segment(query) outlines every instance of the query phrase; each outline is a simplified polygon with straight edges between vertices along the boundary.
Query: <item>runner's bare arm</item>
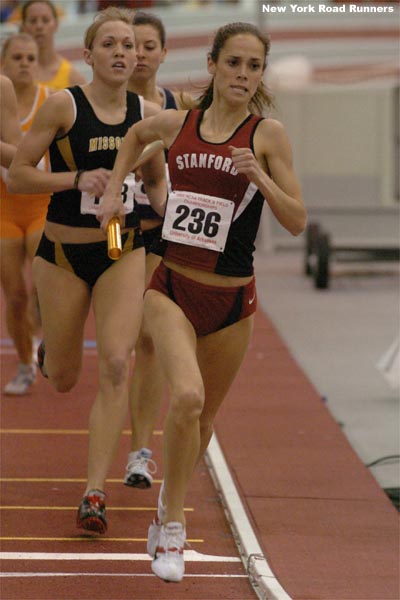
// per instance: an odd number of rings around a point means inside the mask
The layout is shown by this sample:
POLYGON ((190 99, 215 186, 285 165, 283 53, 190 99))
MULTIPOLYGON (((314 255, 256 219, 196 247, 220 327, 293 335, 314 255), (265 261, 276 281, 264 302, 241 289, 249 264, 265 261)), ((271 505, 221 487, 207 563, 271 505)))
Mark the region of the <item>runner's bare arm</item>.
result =
POLYGON ((272 119, 267 119, 261 122, 255 133, 254 142, 255 156, 249 148, 232 148, 232 157, 235 167, 240 173, 244 173, 259 189, 268 203, 274 215, 283 227, 294 235, 299 235, 304 229, 306 222, 306 211, 301 192, 300 185, 294 172, 291 146, 283 125, 272 119))
MULTIPOLYGON (((119 149, 112 173, 102 200, 97 216, 104 232, 110 219, 114 215, 122 215, 122 203, 120 193, 121 188, 126 176, 132 169, 140 154, 149 143, 158 140, 162 140, 166 148, 172 142, 180 128, 186 113, 185 111, 168 110, 161 112, 155 116, 144 119, 133 125, 128 131, 119 149)), ((151 203, 153 198, 155 203, 154 207, 157 211, 161 209, 160 199, 165 200, 167 194, 162 191, 165 184, 165 169, 161 180, 156 174, 156 181, 151 182, 148 192, 151 203), (158 195, 158 200, 154 197, 158 195)), ((155 164, 148 168, 147 172, 154 167, 157 174, 161 168, 161 158, 154 158, 155 164)), ((147 183, 145 183, 147 191, 147 183)))
POLYGON ((8 168, 16 152, 17 146, 22 136, 19 123, 17 108, 17 101, 12 82, 6 76, 0 75, 0 88, 2 100, 2 108, 0 112, 0 144, 1 166, 8 168))
MULTIPOLYGON (((54 138, 63 134, 69 130, 73 123, 74 115, 72 104, 69 95, 62 91, 50 96, 44 103, 39 110, 28 133, 24 137, 24 143, 20 145, 18 149, 9 172, 7 184, 9 191, 16 193, 51 193, 74 188, 77 171, 69 171, 56 173, 39 170, 36 166, 49 147, 54 138)), ((95 195, 102 195, 110 173, 104 169, 97 169, 92 171, 85 171, 79 179, 79 188, 95 195)))
POLYGON ((161 111, 161 107, 155 103, 150 101, 144 100, 143 109, 144 118, 146 118, 154 116, 160 112, 161 111))
POLYGON ((163 150, 143 165, 142 168, 142 177, 146 192, 152 207, 160 216, 164 215, 166 201, 167 197, 168 189, 166 178, 165 165, 165 156, 163 150))

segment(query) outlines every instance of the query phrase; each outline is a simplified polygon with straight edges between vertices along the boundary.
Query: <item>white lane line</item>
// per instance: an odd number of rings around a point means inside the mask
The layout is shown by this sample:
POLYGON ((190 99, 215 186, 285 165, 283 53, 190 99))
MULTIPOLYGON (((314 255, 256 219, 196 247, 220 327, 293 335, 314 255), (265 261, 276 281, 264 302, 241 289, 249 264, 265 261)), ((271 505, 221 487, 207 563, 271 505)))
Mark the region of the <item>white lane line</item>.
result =
POLYGON ((276 578, 269 565, 250 523, 226 462, 222 450, 214 433, 207 450, 207 458, 214 483, 221 494, 236 538, 238 542, 239 551, 255 591, 261 600, 293 600, 287 593, 276 578))
MULTIPOLYGON (((1 339, 0 340, 0 347, 10 347, 14 348, 14 344, 11 338, 3 338, 1 339)), ((86 348, 96 348, 97 344, 95 339, 85 339, 83 343, 83 347, 86 348)))
MULTIPOLYGON (((105 572, 97 573, 86 572, 68 573, 70 572, 62 573, 28 573, 22 572, 16 573, 0 573, 0 578, 21 578, 48 577, 46 578, 55 577, 131 577, 155 577, 153 573, 103 573, 105 572)), ((215 578, 247 578, 247 574, 199 574, 185 573, 185 580, 189 578, 208 578, 206 579, 215 578)))
MULTIPOLYGON (((54 553, 32 552, 0 552, 0 560, 17 560, 64 561, 152 561, 148 554, 120 553, 54 553)), ((184 550, 184 557, 186 562, 219 562, 224 563, 241 562, 240 558, 236 557, 219 556, 203 554, 194 550, 184 550)))
MULTIPOLYGON (((0 355, 5 355, 3 356, 9 355, 13 355, 13 356, 17 354, 15 348, 11 348, 2 346, 1 348, 0 346, 0 355)), ((95 348, 86 348, 85 346, 83 354, 86 356, 97 356, 97 349, 95 348)))
MULTIPOLYGON (((0 341, 0 355, 16 355, 17 353, 11 338, 2 338, 0 341)), ((97 355, 97 347, 96 340, 85 339, 83 345, 84 351, 84 355, 97 355)))

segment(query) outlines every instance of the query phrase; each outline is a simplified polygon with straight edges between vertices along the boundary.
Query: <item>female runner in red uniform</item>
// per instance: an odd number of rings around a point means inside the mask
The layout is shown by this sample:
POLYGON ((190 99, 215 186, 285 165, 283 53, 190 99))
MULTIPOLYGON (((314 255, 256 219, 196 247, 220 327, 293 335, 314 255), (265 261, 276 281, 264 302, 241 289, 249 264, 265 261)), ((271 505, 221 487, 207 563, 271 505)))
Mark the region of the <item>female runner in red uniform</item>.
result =
POLYGON ((213 79, 201 100, 199 110, 165 111, 131 128, 122 145, 107 187, 100 213, 103 229, 115 212, 122 212, 118 191, 129 166, 144 146, 153 140, 161 139, 169 150, 168 162, 172 188, 166 208, 162 235, 165 245, 162 262, 155 272, 145 295, 145 315, 169 386, 170 406, 164 429, 164 484, 160 491, 158 515, 149 528, 148 549, 153 558, 152 569, 161 579, 180 582, 184 574, 183 551, 185 540, 184 500, 193 469, 207 447, 213 431, 213 420, 239 369, 251 338, 256 307, 256 293, 253 266, 254 243, 263 205, 267 204, 281 225, 294 235, 300 234, 305 227, 306 213, 299 184, 293 169, 291 148, 282 123, 252 114, 270 102, 262 81, 270 42, 253 24, 235 23, 218 29, 208 61, 208 70, 213 79))

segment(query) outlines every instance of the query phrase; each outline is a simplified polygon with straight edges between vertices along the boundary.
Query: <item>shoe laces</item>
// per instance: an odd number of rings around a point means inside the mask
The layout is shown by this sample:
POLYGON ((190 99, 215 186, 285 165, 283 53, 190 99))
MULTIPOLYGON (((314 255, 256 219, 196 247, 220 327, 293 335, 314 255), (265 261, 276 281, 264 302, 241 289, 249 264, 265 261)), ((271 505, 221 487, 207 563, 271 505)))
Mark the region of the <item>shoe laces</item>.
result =
POLYGON ((140 466, 143 470, 147 470, 151 474, 155 474, 157 470, 157 465, 152 459, 139 454, 128 462, 127 470, 131 470, 138 466, 140 466))
POLYGON ((12 379, 10 383, 15 384, 28 384, 32 383, 35 379, 36 371, 34 365, 26 365, 20 362, 17 367, 17 372, 13 379, 12 379))
POLYGON ((36 370, 35 365, 33 364, 27 364, 19 363, 18 366, 17 371, 17 375, 19 375, 27 377, 34 377, 36 370))
POLYGON ((92 490, 88 492, 88 493, 84 498, 90 505, 90 507, 95 509, 99 511, 101 511, 105 509, 105 496, 103 493, 96 490, 92 490))
POLYGON ((154 460, 153 460, 149 458, 142 458, 141 460, 145 463, 150 474, 155 474, 157 470, 157 466, 154 460))
POLYGON ((182 553, 184 549, 185 545, 185 530, 175 525, 171 527, 165 526, 164 529, 165 545, 163 549, 166 552, 177 552, 182 553))

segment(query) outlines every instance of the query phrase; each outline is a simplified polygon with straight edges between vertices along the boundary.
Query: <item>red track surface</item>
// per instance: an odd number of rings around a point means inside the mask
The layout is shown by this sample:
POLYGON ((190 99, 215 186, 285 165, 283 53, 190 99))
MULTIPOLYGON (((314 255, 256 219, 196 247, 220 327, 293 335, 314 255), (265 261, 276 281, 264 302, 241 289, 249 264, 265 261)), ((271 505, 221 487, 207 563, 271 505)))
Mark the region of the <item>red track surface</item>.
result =
MULTIPOLYGON (((398 600, 399 581, 398 514, 349 445, 342 432, 268 320, 259 311, 253 343, 238 378, 217 419, 217 435, 262 549, 276 577, 294 600, 398 600)), ((39 378, 31 395, 23 398, 2 397, 2 486, 1 537, 3 553, 50 553, 37 561, 25 554, 8 556, 2 563, 1 600, 149 600, 248 600, 256 598, 240 562, 186 562, 187 575, 181 584, 165 584, 151 574, 149 560, 139 560, 144 555, 147 526, 155 509, 159 480, 150 491, 134 491, 121 485, 128 445, 128 434, 122 437, 120 450, 107 483, 109 528, 106 538, 83 538, 75 528, 75 512, 84 486, 88 437, 86 432, 88 413, 95 389, 96 374, 94 354, 86 354, 84 372, 76 389, 68 395, 55 394, 45 380, 39 378)), ((206 467, 202 464, 194 478, 187 501, 188 535, 192 550, 208 555, 238 558, 234 541, 206 467)), ((16 356, 4 353, 1 363, 3 383, 11 375, 16 356)), ((154 435, 155 457, 161 467, 161 434, 154 435)), ((90 323, 86 338, 93 339, 90 323)))
POLYGON ((293 600, 400 600, 399 514, 350 446, 342 431, 311 384, 293 358, 272 324, 262 313, 258 313, 257 323, 252 346, 228 400, 223 405, 217 419, 216 432, 267 560, 276 577, 293 600))

